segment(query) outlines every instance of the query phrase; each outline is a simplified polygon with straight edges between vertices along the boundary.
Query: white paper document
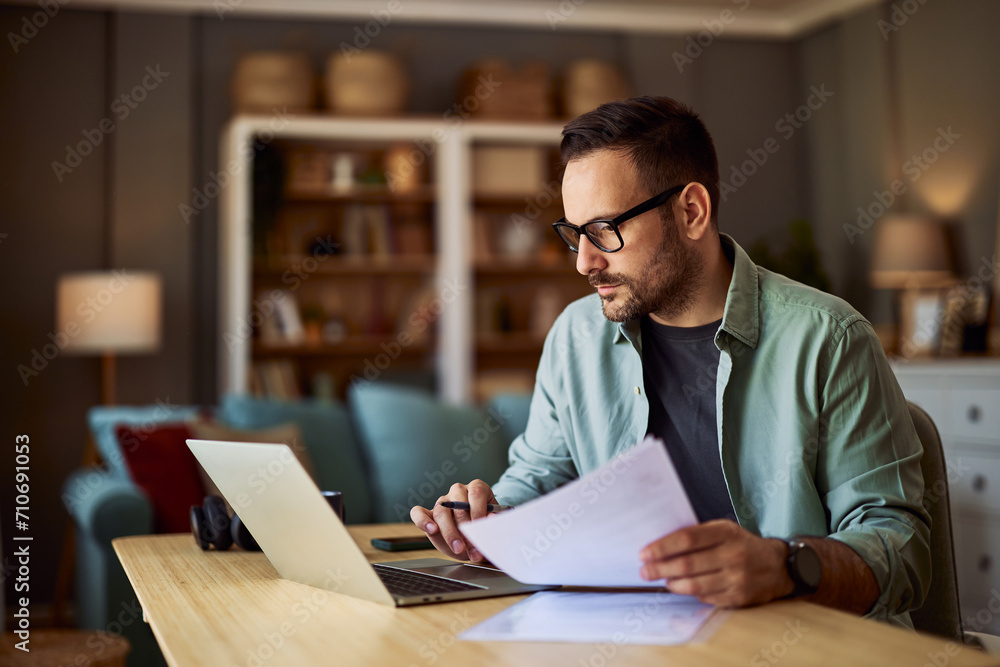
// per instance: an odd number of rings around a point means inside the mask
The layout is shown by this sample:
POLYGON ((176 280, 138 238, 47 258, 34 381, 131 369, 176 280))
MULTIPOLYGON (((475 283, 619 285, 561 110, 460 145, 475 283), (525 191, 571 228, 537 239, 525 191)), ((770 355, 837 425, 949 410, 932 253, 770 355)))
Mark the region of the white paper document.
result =
POLYGON ((663 443, 649 436, 639 444, 616 457, 600 468, 546 495, 510 510, 478 520, 459 524, 461 531, 491 562, 518 581, 531 584, 595 586, 663 587, 663 581, 647 582, 640 577, 641 561, 638 553, 646 545, 680 528, 697 523, 697 519, 663 443))
POLYGON ((691 597, 651 591, 642 593, 539 592, 482 622, 459 635, 458 639, 481 641, 537 641, 595 643, 672 645, 690 641, 715 608, 691 597))

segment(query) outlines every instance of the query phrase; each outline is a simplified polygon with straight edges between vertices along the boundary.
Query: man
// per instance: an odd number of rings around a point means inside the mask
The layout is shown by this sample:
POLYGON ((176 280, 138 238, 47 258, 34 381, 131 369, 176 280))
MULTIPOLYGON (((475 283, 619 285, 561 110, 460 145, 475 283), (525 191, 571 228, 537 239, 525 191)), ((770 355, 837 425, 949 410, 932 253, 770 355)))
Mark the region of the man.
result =
POLYGON ((546 493, 600 466, 650 432, 663 438, 700 522, 660 538, 641 550, 641 577, 718 606, 745 606, 793 596, 912 628, 907 611, 921 605, 930 579, 929 518, 922 506, 921 448, 899 388, 870 324, 844 301, 755 266, 733 239, 717 231, 719 169, 711 137, 695 113, 671 99, 644 97, 606 104, 570 122, 564 129, 561 149, 565 170, 562 186, 565 216, 554 227, 577 255, 577 268, 598 291, 566 308, 548 335, 540 363, 526 431, 510 445, 510 467, 492 489, 482 480, 454 485, 442 500, 469 501, 471 512, 413 507, 410 517, 445 555, 478 562, 484 557, 459 532, 456 523, 485 517, 487 503, 519 504, 546 493))

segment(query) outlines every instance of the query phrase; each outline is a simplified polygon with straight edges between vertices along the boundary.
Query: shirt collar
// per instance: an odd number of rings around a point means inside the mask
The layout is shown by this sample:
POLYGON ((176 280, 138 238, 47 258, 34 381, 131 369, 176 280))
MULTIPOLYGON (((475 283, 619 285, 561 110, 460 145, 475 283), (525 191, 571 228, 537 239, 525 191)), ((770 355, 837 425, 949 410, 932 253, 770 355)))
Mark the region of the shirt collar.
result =
MULTIPOLYGON (((733 265, 733 276, 728 290, 721 329, 752 348, 756 348, 759 338, 759 281, 758 268, 743 249, 728 234, 720 233, 720 242, 727 257, 733 265)), ((635 343, 640 337, 640 319, 635 319, 618 325, 612 342, 617 343, 624 341, 635 343)))
POLYGON ((759 275, 757 266, 730 235, 720 233, 720 240, 724 251, 733 265, 733 275, 728 291, 721 329, 727 332, 752 348, 756 348, 759 338, 759 275))

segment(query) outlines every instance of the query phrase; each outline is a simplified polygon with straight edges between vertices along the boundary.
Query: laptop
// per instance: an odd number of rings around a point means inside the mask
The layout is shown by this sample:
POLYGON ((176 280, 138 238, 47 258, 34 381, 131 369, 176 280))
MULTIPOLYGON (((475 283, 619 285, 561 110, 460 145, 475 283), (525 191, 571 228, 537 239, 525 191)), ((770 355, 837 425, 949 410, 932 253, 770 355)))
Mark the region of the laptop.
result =
POLYGON ((522 584, 495 568, 439 558, 370 563, 306 471, 287 445, 215 441, 188 439, 187 445, 233 509, 240 517, 282 578, 386 605, 403 606, 529 593, 557 587, 522 584))

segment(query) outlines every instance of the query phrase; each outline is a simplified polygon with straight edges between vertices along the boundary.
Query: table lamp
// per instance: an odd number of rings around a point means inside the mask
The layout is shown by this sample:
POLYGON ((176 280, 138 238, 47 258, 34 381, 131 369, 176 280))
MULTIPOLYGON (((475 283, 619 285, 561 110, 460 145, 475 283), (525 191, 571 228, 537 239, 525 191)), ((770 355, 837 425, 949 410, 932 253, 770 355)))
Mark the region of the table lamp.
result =
POLYGON ((947 287, 955 283, 948 250, 949 245, 944 224, 934 219, 908 216, 890 216, 881 221, 876 229, 871 266, 870 281, 873 287, 880 289, 934 289, 947 287))
POLYGON ((895 316, 896 332, 892 349, 898 352, 900 336, 913 333, 899 330, 911 325, 908 315, 921 292, 941 290, 955 284, 946 226, 940 221, 932 218, 912 216, 886 216, 876 228, 869 278, 869 282, 875 289, 895 289, 895 316))
POLYGON ((102 356, 102 402, 106 405, 115 405, 115 355, 153 352, 159 348, 161 341, 162 284, 159 275, 152 273, 127 273, 123 271, 66 274, 59 278, 57 293, 57 330, 68 335, 64 351, 70 354, 102 356))

